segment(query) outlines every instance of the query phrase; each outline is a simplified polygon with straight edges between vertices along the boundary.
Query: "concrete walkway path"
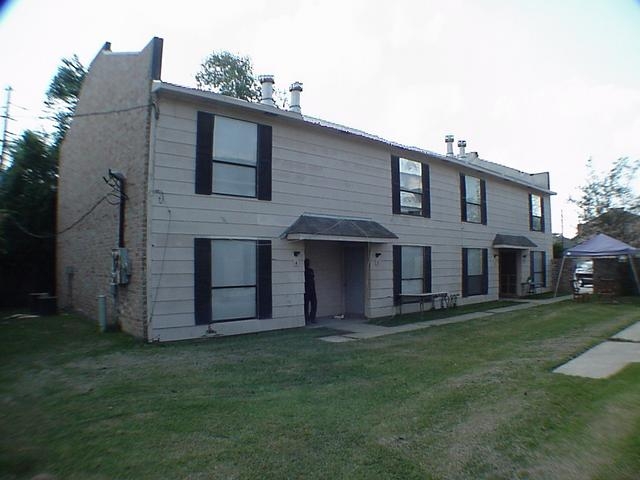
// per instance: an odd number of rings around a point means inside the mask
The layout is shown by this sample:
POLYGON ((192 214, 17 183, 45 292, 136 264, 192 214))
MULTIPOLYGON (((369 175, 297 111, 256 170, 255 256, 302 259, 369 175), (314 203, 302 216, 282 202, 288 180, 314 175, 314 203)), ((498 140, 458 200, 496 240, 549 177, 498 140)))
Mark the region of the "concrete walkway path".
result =
POLYGON ((345 319, 320 319, 318 323, 306 328, 328 328, 345 333, 323 337, 319 340, 335 343, 341 343, 378 337, 393 334, 423 329, 442 325, 458 323, 480 318, 489 317, 496 314, 532 308, 541 305, 560 302, 570 299, 570 295, 541 300, 528 300, 518 301, 518 305, 513 305, 480 312, 476 312, 434 320, 388 327, 370 324, 365 320, 345 319))
POLYGON ((640 363, 640 321, 615 335, 609 340, 594 347, 554 370, 555 373, 592 378, 607 378, 621 370, 630 363, 640 363))

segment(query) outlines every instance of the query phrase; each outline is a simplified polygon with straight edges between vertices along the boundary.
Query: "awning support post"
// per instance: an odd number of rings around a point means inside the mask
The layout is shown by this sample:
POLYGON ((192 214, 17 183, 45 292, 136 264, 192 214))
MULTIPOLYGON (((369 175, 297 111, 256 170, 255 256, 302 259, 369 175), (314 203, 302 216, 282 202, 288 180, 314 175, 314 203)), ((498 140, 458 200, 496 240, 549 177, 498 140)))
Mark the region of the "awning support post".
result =
POLYGON ((558 287, 559 289, 559 284, 561 280, 566 257, 563 254, 560 270, 558 276, 554 293, 554 298, 557 297, 558 287))

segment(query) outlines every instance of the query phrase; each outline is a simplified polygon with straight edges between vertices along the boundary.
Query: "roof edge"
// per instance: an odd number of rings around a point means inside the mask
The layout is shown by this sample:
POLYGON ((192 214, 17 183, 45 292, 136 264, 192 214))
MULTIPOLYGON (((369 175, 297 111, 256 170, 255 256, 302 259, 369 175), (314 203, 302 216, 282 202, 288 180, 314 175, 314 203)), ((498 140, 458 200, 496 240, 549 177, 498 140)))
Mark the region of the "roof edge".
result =
MULTIPOLYGON (((512 175, 508 175, 481 165, 461 159, 414 146, 405 145, 359 130, 313 117, 267 105, 245 101, 213 92, 206 91, 174 84, 158 80, 153 80, 151 93, 166 93, 180 97, 196 99, 219 104, 256 111, 264 114, 334 131, 355 136, 406 152, 424 155, 448 164, 452 164, 459 168, 471 170, 523 186, 532 190, 550 195, 556 195, 556 192, 512 175)), ((520 171, 497 163, 500 167, 520 171)), ((539 175, 521 172, 524 175, 539 175)), ((480 159, 484 162, 495 163, 486 160, 480 159)))

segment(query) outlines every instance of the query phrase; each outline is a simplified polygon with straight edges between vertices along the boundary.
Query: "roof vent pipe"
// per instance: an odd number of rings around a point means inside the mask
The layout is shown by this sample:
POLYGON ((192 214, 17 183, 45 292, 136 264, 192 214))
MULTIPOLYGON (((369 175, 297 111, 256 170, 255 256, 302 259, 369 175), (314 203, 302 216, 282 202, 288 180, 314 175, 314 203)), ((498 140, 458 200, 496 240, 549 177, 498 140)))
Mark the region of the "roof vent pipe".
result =
POLYGON ((460 157, 464 157, 466 156, 465 151, 466 145, 466 141, 464 140, 459 140, 458 143, 459 151, 459 155, 460 157))
POLYGON ((454 155, 453 148, 454 136, 452 135, 446 135, 445 137, 445 141, 447 148, 447 156, 452 156, 454 155))
POLYGON ((275 102, 273 98, 273 84, 275 83, 273 75, 262 75, 257 78, 261 84, 261 98, 260 103, 266 105, 275 106, 275 102))
POLYGON ((303 84, 300 82, 294 82, 289 89, 291 98, 290 101, 290 105, 289 110, 297 113, 301 113, 300 98, 301 93, 303 90, 303 84))

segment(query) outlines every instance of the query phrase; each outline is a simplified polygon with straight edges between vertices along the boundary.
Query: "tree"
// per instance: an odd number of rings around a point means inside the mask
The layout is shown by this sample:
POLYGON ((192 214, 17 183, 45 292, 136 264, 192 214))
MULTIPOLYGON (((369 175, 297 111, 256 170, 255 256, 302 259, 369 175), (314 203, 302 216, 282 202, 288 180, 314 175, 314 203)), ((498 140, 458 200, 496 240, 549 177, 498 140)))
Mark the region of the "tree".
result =
POLYGON ((51 114, 55 129, 51 144, 47 140, 46 135, 26 130, 11 149, 12 163, 8 169, 0 173, 0 278, 4 280, 0 282, 0 305, 24 305, 28 292, 55 292, 55 247, 57 168, 60 145, 69 127, 77 103, 80 90, 86 71, 75 55, 70 59, 63 59, 46 93, 47 99, 45 103, 51 114))
POLYGON ((578 199, 570 199, 580 208, 579 217, 582 223, 578 225, 578 231, 577 240, 581 241, 599 233, 603 233, 635 246, 640 235, 640 204, 640 197, 635 194, 630 184, 640 166, 640 160, 633 161, 625 157, 618 159, 607 173, 598 175, 593 167, 591 160, 586 163, 589 174, 587 183, 580 187, 581 195, 578 199))
POLYGON ((214 51, 201 63, 201 69, 195 76, 198 87, 207 90, 256 103, 260 100, 260 87, 253 73, 252 62, 248 56, 238 56, 226 51, 214 51))
POLYGON ((52 291, 54 283, 54 253, 55 206, 57 178, 57 161, 52 147, 47 144, 43 135, 27 130, 12 148, 12 162, 7 171, 2 173, 2 180, 0 184, 0 278, 4 279, 0 295, 0 305, 23 304, 28 292, 52 291))
POLYGON ((85 68, 79 60, 74 54, 71 58, 64 58, 51 82, 47 91, 45 105, 50 112, 50 117, 54 122, 54 130, 53 143, 57 151, 68 129, 76 107, 81 87, 87 72, 85 68))
POLYGON ((570 199, 580 210, 579 217, 582 222, 588 222, 611 210, 616 209, 633 213, 640 212, 640 197, 636 196, 631 186, 631 182, 640 167, 640 160, 633 161, 626 157, 622 157, 615 161, 611 169, 601 177, 595 170, 591 159, 588 160, 586 165, 589 175, 587 183, 579 188, 581 195, 578 199, 570 199))

